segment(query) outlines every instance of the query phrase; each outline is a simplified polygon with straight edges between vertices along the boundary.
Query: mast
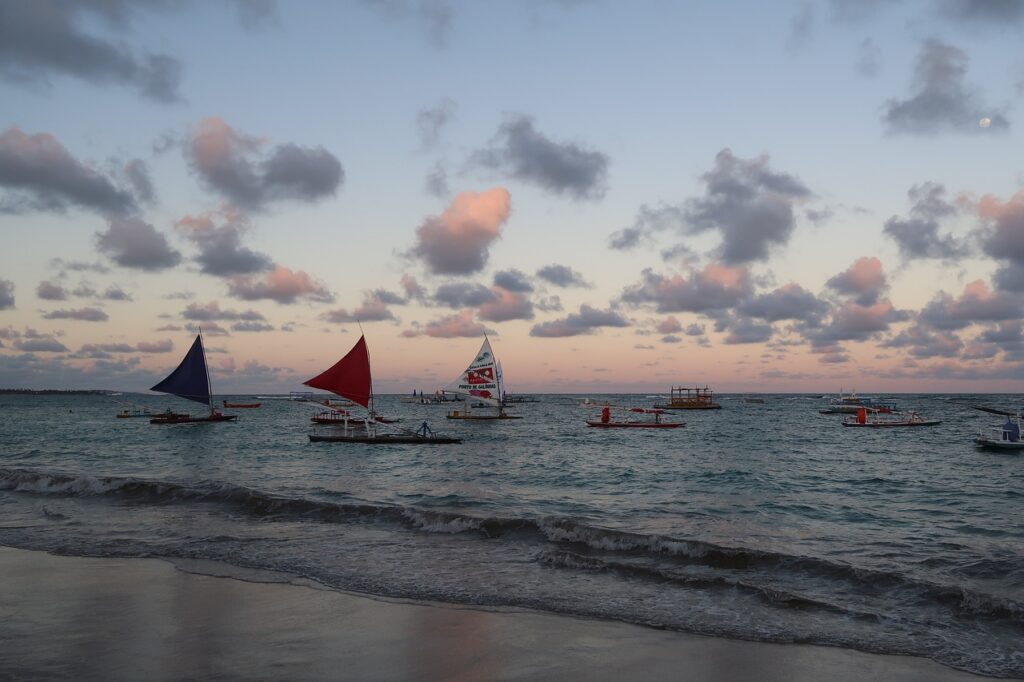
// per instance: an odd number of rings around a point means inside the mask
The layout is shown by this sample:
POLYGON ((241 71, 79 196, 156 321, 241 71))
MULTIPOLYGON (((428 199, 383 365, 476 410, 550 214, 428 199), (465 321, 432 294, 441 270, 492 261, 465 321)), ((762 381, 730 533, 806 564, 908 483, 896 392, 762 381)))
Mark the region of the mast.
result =
MULTIPOLYGON (((368 409, 372 419, 375 413, 374 406, 374 402, 372 378, 372 366, 370 362, 370 358, 367 347, 366 355, 368 372, 370 376, 369 389, 369 404, 368 409)), ((361 322, 357 320, 357 324, 360 329, 361 337, 366 337, 361 326, 361 322)))
POLYGON ((205 345, 202 340, 202 336, 201 327, 198 327, 198 332, 200 339, 200 343, 203 353, 204 366, 206 370, 207 390, 210 411, 212 415, 214 410, 212 396, 212 384, 210 378, 209 368, 205 350, 205 345))

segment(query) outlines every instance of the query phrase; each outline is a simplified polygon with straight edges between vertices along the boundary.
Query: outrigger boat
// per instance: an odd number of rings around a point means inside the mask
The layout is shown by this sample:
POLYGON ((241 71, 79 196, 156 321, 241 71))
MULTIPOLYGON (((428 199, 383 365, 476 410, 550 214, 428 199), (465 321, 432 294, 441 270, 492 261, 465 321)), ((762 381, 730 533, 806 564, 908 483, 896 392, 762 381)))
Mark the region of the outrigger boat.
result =
POLYGON ((238 408, 253 409, 261 407, 261 402, 251 403, 233 403, 223 399, 223 404, 225 408, 238 408))
POLYGON ((666 403, 653 405, 656 409, 673 410, 698 410, 721 409, 721 405, 714 402, 713 392, 706 386, 702 388, 670 387, 670 400, 666 403))
POLYGON ((521 419, 522 417, 505 413, 503 405, 503 377, 500 363, 495 359, 488 339, 486 335, 481 349, 465 371, 454 381, 443 389, 445 393, 454 393, 476 398, 479 403, 497 408, 496 413, 474 413, 470 409, 454 410, 447 415, 447 419, 488 421, 492 420, 521 419))
POLYGON ((591 427, 602 428, 677 428, 685 425, 685 422, 665 422, 661 421, 661 415, 665 414, 665 410, 644 408, 631 408, 627 411, 635 413, 654 414, 654 421, 638 421, 634 420, 616 421, 611 421, 611 408, 606 406, 602 409, 600 421, 586 421, 587 425, 591 427))
POLYGON ((156 416, 150 419, 150 424, 171 424, 228 422, 237 420, 237 415, 227 415, 222 413, 213 406, 210 378, 202 338, 200 331, 190 349, 178 367, 162 381, 149 390, 171 394, 189 400, 209 405, 209 415, 204 417, 193 417, 188 414, 169 413, 156 416))
POLYGON ((355 419, 346 411, 333 411, 341 418, 336 421, 324 422, 328 429, 322 432, 316 431, 308 436, 311 442, 340 442, 374 444, 445 444, 462 443, 461 439, 441 436, 433 432, 424 421, 418 432, 404 431, 392 433, 378 431, 381 424, 373 408, 373 395, 370 362, 365 337, 361 336, 351 350, 334 365, 322 373, 306 381, 303 385, 329 391, 367 409, 369 415, 362 419, 355 419))
POLYGON ((124 408, 115 416, 120 419, 133 418, 151 418, 159 416, 178 415, 169 408, 163 412, 157 412, 147 408, 141 407, 134 407, 132 408, 124 408))
MULTIPOLYGON (((332 424, 337 425, 342 424, 347 420, 356 422, 356 418, 350 414, 347 410, 338 410, 332 409, 319 412, 311 417, 310 422, 318 424, 332 424)), ((398 423, 400 419, 386 417, 375 414, 371 416, 372 421, 385 424, 398 423)))
POLYGON ((886 428, 891 427, 903 427, 932 426, 940 424, 941 420, 926 420, 915 411, 908 411, 903 419, 880 418, 877 413, 870 413, 867 407, 861 407, 855 417, 849 417, 841 422, 844 427, 886 428))
POLYGON ((1024 451, 1024 443, 1021 439, 1020 417, 1015 412, 1013 421, 1008 417, 1006 422, 1002 426, 991 429, 987 435, 983 431, 974 439, 974 443, 981 449, 1009 451, 1024 451))
POLYGON ((822 414, 857 414, 860 408, 866 408, 869 413, 890 414, 899 413, 898 409, 895 404, 876 403, 873 398, 866 396, 859 396, 854 392, 845 395, 841 388, 839 395, 830 399, 828 408, 818 412, 822 414))

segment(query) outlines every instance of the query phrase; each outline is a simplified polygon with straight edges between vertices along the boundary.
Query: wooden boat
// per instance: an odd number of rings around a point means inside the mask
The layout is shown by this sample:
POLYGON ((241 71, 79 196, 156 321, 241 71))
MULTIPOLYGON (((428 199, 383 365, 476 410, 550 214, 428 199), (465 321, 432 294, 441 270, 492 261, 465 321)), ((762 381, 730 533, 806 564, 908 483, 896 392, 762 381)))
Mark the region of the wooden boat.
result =
POLYGON ((473 412, 469 409, 451 411, 445 418, 452 420, 484 421, 521 419, 521 416, 507 414, 503 407, 503 376, 501 366, 493 354, 489 340, 486 335, 482 346, 473 360, 460 376, 442 390, 446 393, 452 393, 473 398, 486 406, 496 408, 494 413, 473 412))
POLYGON ((133 418, 151 418, 163 414, 167 414, 174 413, 169 409, 164 413, 159 413, 147 408, 137 407, 133 408, 123 408, 115 417, 120 419, 133 418))
POLYGON ((666 411, 659 409, 637 408, 632 408, 627 411, 637 413, 650 414, 654 415, 654 421, 638 421, 634 420, 614 421, 611 420, 611 408, 606 406, 602 409, 600 421, 587 421, 587 426, 598 428, 677 428, 685 425, 685 422, 665 422, 661 421, 661 416, 666 411))
POLYGON ((224 400, 223 404, 225 408, 239 408, 252 409, 261 407, 261 402, 251 403, 234 403, 224 400))
POLYGON ((1015 420, 1008 419, 1002 426, 991 429, 989 434, 981 433, 974 439, 974 443, 981 449, 1007 451, 1024 451, 1024 443, 1021 439, 1020 416, 1014 413, 1015 420))
MULTIPOLYGON (((336 410, 332 409, 323 411, 311 416, 310 421, 317 424, 329 424, 340 425, 347 421, 357 422, 362 420, 345 410, 336 410)), ((389 418, 375 414, 370 416, 371 420, 378 423, 387 424, 397 423, 401 419, 389 418)))
POLYGON ((899 410, 895 404, 877 402, 870 396, 859 396, 854 392, 845 395, 841 389, 839 395, 830 399, 828 408, 819 411, 820 414, 857 414, 860 408, 865 408, 869 413, 890 414, 898 414, 899 410))
POLYGON ((926 420, 915 411, 909 411, 903 419, 880 418, 876 413, 869 413, 867 408, 861 407, 856 416, 845 419, 841 422, 844 427, 882 428, 903 427, 934 426, 940 424, 941 420, 926 420))
POLYGON ((678 410, 698 410, 721 409, 721 405, 714 402, 713 393, 706 385, 704 388, 671 387, 669 402, 661 404, 655 404, 655 409, 678 410))
POLYGON ((367 417, 355 420, 347 410, 329 410, 340 418, 328 417, 332 421, 319 423, 323 426, 323 431, 315 431, 309 435, 310 442, 333 442, 371 444, 448 444, 461 443, 461 439, 441 436, 433 432, 424 421, 419 431, 380 432, 381 427, 386 426, 378 418, 373 408, 372 376, 366 338, 362 335, 349 352, 330 368, 305 382, 306 386, 329 391, 367 409, 367 417))
POLYGON ((193 417, 187 414, 165 414, 150 418, 150 424, 172 424, 230 422, 237 420, 237 415, 227 415, 214 408, 208 367, 200 329, 192 346, 177 368, 162 381, 149 390, 170 394, 209 406, 208 416, 193 417))

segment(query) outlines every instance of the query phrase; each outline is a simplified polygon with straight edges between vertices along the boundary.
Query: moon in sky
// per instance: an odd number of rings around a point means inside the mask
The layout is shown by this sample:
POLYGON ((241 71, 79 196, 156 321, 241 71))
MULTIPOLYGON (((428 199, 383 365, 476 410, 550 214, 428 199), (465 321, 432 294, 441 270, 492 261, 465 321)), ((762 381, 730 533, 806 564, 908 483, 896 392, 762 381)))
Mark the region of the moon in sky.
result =
POLYGON ((990 118, 986 117, 980 119, 978 125, 982 128, 989 128, 992 122, 990 118))

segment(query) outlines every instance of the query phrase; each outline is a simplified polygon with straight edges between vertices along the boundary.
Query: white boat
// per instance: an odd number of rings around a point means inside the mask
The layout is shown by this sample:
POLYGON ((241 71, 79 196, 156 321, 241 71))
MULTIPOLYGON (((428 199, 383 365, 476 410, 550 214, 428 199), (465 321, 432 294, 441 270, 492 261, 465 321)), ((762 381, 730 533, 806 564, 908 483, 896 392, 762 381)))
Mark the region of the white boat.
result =
POLYGON ((474 413, 470 409, 454 410, 447 415, 447 419, 475 420, 520 419, 521 417, 506 414, 503 408, 503 376, 500 363, 496 359, 490 346, 489 339, 485 336, 484 342, 474 359, 459 377, 442 390, 446 393, 452 393, 470 397, 486 406, 495 408, 496 413, 474 413))
POLYGON ((988 433, 982 432, 974 439, 975 444, 982 449, 1004 450, 1017 451, 1024 450, 1024 443, 1020 439, 1021 431, 1019 414, 1013 420, 1008 417, 1006 422, 999 427, 992 428, 988 433))

